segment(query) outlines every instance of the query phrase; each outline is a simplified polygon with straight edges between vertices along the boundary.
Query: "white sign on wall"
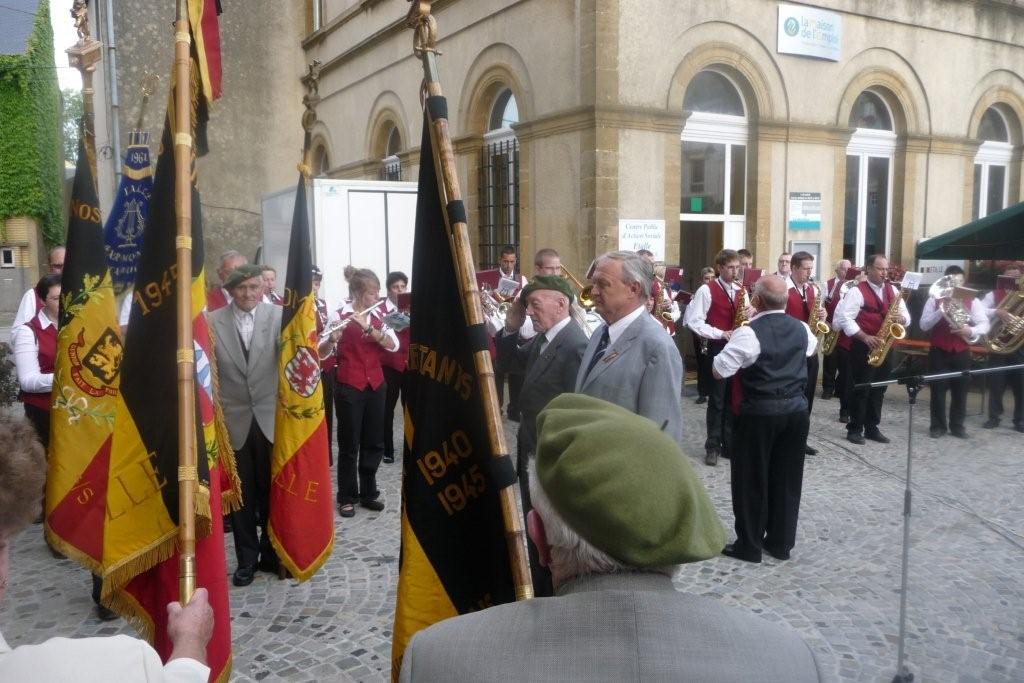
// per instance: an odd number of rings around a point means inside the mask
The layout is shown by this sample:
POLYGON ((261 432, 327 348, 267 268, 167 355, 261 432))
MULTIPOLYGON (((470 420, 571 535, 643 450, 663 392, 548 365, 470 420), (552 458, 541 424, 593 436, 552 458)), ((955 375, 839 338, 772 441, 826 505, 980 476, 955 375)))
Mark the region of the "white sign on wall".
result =
POLYGON ((789 192, 789 212, 788 229, 793 230, 820 230, 822 214, 821 210, 822 202, 820 192, 789 192))
POLYGON ((841 51, 842 19, 840 14, 809 7, 780 4, 778 20, 778 53, 815 57, 839 62, 841 51))
POLYGON ((665 220, 620 219, 619 224, 619 250, 636 251, 645 249, 653 253, 656 261, 665 261, 665 220))

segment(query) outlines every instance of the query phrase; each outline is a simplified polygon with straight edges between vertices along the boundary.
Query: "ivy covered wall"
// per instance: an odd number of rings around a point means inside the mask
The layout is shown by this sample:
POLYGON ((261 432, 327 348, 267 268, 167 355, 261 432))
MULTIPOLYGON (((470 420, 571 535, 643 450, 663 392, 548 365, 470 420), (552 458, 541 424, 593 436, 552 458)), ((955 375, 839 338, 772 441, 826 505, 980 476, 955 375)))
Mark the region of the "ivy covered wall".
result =
POLYGON ((0 183, 0 219, 18 216, 27 216, 37 219, 47 246, 64 242, 64 229, 61 212, 62 194, 62 175, 60 130, 61 106, 55 67, 53 38, 48 0, 41 0, 38 6, 33 29, 25 52, 20 55, 0 55, 0 183))

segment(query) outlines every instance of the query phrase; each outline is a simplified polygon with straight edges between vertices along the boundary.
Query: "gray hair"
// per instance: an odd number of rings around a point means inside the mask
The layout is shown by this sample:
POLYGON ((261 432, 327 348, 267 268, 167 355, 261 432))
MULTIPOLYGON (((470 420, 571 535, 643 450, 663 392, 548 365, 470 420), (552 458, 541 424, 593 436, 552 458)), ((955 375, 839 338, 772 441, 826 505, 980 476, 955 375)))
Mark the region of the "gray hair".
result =
POLYGON ((639 569, 631 567, 613 558, 584 539, 567 524, 555 510, 537 478, 535 467, 535 460, 531 459, 528 466, 529 489, 532 506, 543 522, 546 536, 552 558, 552 563, 558 566, 560 574, 568 578, 593 574, 610 574, 633 571, 644 571, 672 576, 677 572, 679 565, 672 565, 664 567, 639 569))
POLYGON ((645 301, 650 298, 654 274, 653 265, 637 253, 629 251, 612 251, 604 254, 598 258, 598 262, 609 260, 619 261, 622 265, 622 282, 627 285, 638 283, 640 287, 641 299, 645 301))
POLYGON ((220 256, 219 263, 222 265, 230 259, 240 258, 247 262, 247 258, 237 250, 232 249, 223 252, 220 256))
POLYGON ((788 290, 784 285, 784 280, 780 277, 776 275, 762 277, 755 285, 753 295, 758 296, 765 305, 767 310, 780 310, 785 309, 788 299, 788 290), (769 280, 773 280, 777 281, 781 288, 771 288, 769 285, 769 280))

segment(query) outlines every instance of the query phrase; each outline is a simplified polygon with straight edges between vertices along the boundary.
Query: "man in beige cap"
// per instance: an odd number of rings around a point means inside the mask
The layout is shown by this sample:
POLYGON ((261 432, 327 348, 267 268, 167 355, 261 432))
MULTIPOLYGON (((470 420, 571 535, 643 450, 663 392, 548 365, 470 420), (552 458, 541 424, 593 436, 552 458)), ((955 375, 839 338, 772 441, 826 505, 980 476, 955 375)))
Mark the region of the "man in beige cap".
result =
POLYGON ((704 488, 672 438, 647 419, 603 400, 578 394, 564 394, 554 399, 539 416, 537 457, 530 473, 534 507, 527 517, 528 530, 552 574, 556 596, 501 605, 437 623, 414 636, 404 653, 400 681, 471 681, 494 680, 551 681, 637 680, 694 681, 820 681, 812 652, 797 633, 711 599, 675 591, 671 578, 681 564, 708 559, 718 553, 724 544, 723 529, 704 488))

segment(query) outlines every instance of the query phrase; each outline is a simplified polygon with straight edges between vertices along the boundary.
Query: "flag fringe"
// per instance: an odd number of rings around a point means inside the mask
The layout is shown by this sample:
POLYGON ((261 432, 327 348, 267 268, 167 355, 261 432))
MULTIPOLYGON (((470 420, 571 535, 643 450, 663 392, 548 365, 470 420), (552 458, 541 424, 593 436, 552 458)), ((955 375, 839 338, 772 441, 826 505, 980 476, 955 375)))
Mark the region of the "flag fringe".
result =
POLYGON ((155 625, 148 613, 135 599, 131 594, 121 588, 103 601, 105 605, 120 616, 145 640, 152 646, 155 646, 155 625))
POLYGON ((333 551, 335 539, 333 532, 330 540, 321 554, 316 557, 305 570, 301 570, 285 550, 272 525, 268 525, 267 530, 270 540, 280 562, 299 583, 307 581, 321 569, 333 551))
POLYGON ((217 365, 215 347, 215 334, 209 333, 208 338, 210 346, 209 361, 211 372, 211 381, 215 399, 213 403, 215 414, 214 419, 218 452, 218 460, 228 479, 228 488, 221 493, 221 504, 222 514, 226 515, 239 510, 243 504, 240 479, 238 474, 234 451, 231 447, 229 435, 219 398, 220 393, 219 384, 219 370, 217 365))
POLYGON ((44 534, 46 541, 50 547, 64 555, 66 557, 83 566, 95 575, 102 570, 102 564, 90 555, 68 541, 56 533, 50 526, 48 518, 44 523, 44 534))

